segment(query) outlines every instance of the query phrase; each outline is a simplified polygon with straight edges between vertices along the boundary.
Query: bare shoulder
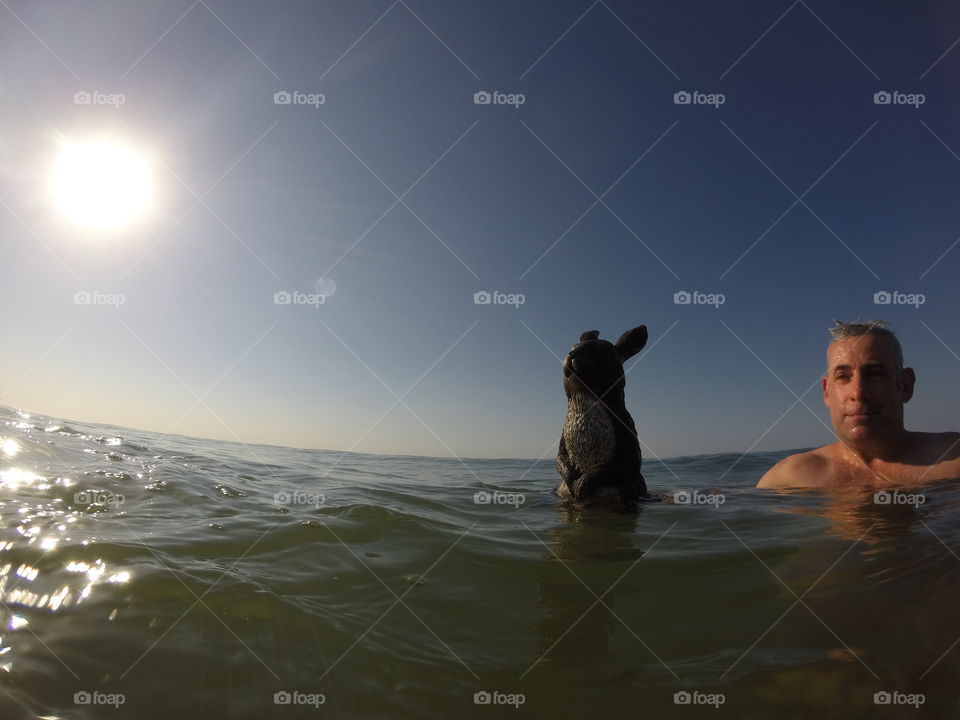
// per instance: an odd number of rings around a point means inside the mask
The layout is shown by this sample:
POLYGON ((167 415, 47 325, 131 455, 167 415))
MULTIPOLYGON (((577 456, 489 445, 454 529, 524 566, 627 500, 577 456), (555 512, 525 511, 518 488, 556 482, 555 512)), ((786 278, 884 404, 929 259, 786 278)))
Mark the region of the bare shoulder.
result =
POLYGON ((772 467, 760 480, 757 487, 762 488, 800 487, 818 486, 826 483, 831 466, 829 445, 827 447, 788 456, 772 467))

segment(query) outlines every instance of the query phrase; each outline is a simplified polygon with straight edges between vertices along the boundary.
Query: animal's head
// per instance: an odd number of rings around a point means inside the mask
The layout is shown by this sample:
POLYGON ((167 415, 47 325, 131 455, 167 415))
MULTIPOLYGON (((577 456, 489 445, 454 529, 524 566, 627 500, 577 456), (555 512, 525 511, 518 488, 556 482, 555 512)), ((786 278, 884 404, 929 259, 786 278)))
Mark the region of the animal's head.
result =
POLYGON ((614 344, 599 338, 599 331, 594 330, 585 332, 580 336, 579 341, 569 352, 563 362, 564 386, 568 398, 576 394, 584 394, 612 400, 617 396, 616 389, 619 385, 621 397, 624 384, 624 362, 637 353, 645 346, 648 336, 646 327, 642 325, 625 332, 614 344))

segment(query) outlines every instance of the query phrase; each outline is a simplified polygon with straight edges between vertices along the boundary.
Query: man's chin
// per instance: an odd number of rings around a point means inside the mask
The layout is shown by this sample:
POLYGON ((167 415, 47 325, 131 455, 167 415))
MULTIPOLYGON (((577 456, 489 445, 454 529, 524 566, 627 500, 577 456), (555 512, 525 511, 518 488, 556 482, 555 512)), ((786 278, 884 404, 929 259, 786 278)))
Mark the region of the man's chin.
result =
POLYGON ((861 442, 877 440, 884 437, 883 429, 881 425, 873 423, 858 423, 858 424, 845 428, 844 437, 852 442, 861 442))

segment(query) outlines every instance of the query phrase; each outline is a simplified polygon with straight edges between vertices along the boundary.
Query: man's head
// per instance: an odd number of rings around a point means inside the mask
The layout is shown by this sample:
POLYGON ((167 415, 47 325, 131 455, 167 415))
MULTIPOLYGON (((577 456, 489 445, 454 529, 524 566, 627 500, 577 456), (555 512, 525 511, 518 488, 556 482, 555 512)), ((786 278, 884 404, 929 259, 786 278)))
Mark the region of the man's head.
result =
POLYGON ((901 346, 893 333, 881 320, 862 323, 844 323, 838 321, 837 326, 830 329, 832 340, 827 349, 827 373, 822 379, 824 402, 829 408, 834 429, 839 439, 850 447, 866 449, 872 446, 898 440, 903 431, 903 406, 913 395, 915 375, 911 368, 904 368, 901 346))

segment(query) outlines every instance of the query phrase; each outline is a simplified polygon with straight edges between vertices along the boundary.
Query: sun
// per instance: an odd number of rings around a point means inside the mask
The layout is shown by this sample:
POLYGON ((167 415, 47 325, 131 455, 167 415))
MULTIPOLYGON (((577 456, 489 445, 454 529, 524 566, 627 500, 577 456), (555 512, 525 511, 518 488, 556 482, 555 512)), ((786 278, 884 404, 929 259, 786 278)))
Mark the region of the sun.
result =
POLYGON ((142 218, 150 211, 153 199, 150 165, 145 155, 120 141, 110 139, 98 139, 81 142, 65 141, 61 144, 61 151, 54 164, 52 190, 54 202, 69 220, 87 229, 104 231, 121 229, 142 218))

